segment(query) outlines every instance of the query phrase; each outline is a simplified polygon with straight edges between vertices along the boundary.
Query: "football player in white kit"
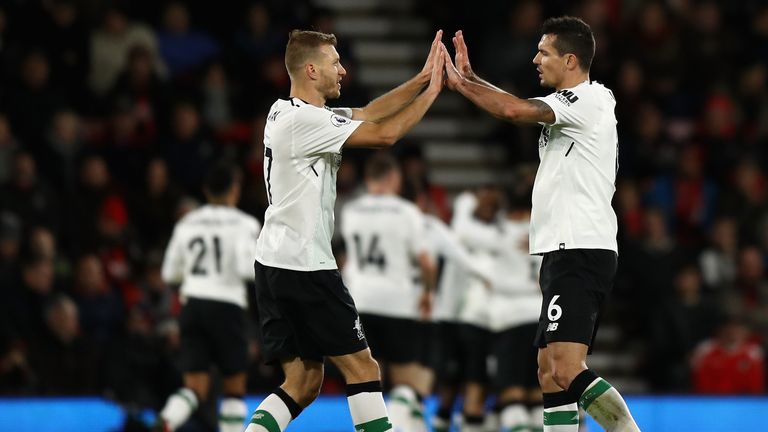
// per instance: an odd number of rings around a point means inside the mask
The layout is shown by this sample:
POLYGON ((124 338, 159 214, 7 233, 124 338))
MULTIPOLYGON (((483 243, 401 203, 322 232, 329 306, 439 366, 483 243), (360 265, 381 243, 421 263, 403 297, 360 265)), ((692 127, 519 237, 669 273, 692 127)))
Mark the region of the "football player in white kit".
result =
POLYGON ((378 153, 368 159, 365 170, 366 193, 345 205, 341 213, 341 231, 346 245, 347 259, 343 274, 356 305, 374 358, 386 366, 384 375, 389 377, 390 388, 388 409, 394 430, 411 432, 426 431, 422 400, 431 390, 423 379, 421 359, 425 357, 427 329, 436 270, 425 236, 423 215, 416 205, 398 196, 402 181, 402 175, 395 159, 387 153, 378 153), (418 266, 420 283, 415 282, 412 268, 414 264, 418 266))
MULTIPOLYGON (((425 232, 432 251, 436 257, 443 260, 443 266, 434 303, 432 317, 432 343, 435 354, 431 362, 435 380, 435 388, 438 398, 438 410, 432 421, 432 430, 436 432, 446 432, 450 430, 454 404, 464 380, 466 352, 459 340, 459 314, 465 289, 472 277, 480 279, 490 286, 491 274, 490 269, 482 267, 470 253, 454 231, 440 219, 432 214, 428 192, 413 184, 409 194, 425 216, 425 232)), ((459 195, 454 202, 454 221, 458 222, 463 218, 469 218, 476 204, 474 193, 466 192, 459 195)))
MULTIPOLYGON (((463 420, 462 431, 473 432, 483 432, 486 419, 485 402, 489 381, 488 359, 490 355, 492 336, 490 326, 490 310, 491 292, 486 282, 470 274, 462 291, 458 317, 458 343, 461 348, 464 388, 463 420)), ((494 267, 495 260, 507 246, 499 240, 503 237, 503 221, 500 214, 501 204, 501 195, 499 189, 493 186, 487 186, 478 189, 475 193, 475 204, 468 216, 461 217, 452 224, 454 232, 469 252, 475 262, 482 268, 490 269, 494 267)))
POLYGON ((617 390, 585 365, 598 326, 600 307, 612 287, 617 265, 617 218, 611 206, 618 166, 618 145, 614 95, 609 89, 590 79, 589 72, 596 48, 592 29, 578 17, 560 17, 545 20, 534 61, 541 85, 554 88, 555 92, 543 98, 520 99, 479 78, 471 68, 463 35, 459 30, 453 40, 456 51, 455 66, 445 50, 447 85, 496 117, 513 122, 543 125, 539 141, 540 163, 534 183, 530 238, 530 253, 544 255, 540 279, 543 297, 536 343, 538 347, 539 382, 544 393, 544 431, 578 431, 579 423, 578 406, 582 408, 608 431, 639 431, 625 402, 617 390))
POLYGON ((381 392, 380 371, 368 348, 363 328, 352 298, 341 280, 331 248, 336 194, 336 176, 343 147, 384 147, 393 145, 421 119, 442 89, 444 69, 441 31, 437 32, 424 67, 415 77, 360 108, 328 109, 326 101, 340 97, 342 79, 346 73, 335 47, 335 35, 309 31, 294 30, 290 33, 285 55, 286 66, 291 80, 290 98, 277 100, 269 110, 264 135, 264 177, 269 204, 256 250, 256 296, 267 362, 280 363, 286 380, 256 408, 246 432, 281 432, 318 396, 323 378, 323 361, 326 356, 338 367, 345 379, 348 404, 355 429, 373 432, 390 430, 391 426, 381 392))
POLYGON ((209 371, 212 364, 217 366, 223 377, 223 397, 219 411, 219 430, 223 432, 241 431, 248 410, 243 400, 246 389, 246 372, 248 360, 247 318, 245 310, 247 306, 246 280, 253 280, 252 259, 261 226, 257 219, 235 208, 240 195, 240 173, 225 163, 214 167, 206 176, 204 190, 208 203, 184 216, 176 225, 166 250, 162 268, 162 278, 168 283, 181 284, 180 293, 183 305, 179 321, 181 336, 181 363, 184 376, 184 386, 171 395, 158 417, 155 429, 159 431, 173 431, 183 425, 209 393, 210 381, 209 371))
POLYGON ((528 430, 542 431, 542 394, 537 381, 537 352, 532 343, 536 334, 542 297, 538 282, 542 257, 528 254, 529 221, 530 217, 530 195, 522 196, 511 195, 507 200, 506 219, 503 223, 503 234, 500 240, 505 246, 494 262, 490 307, 490 326, 493 333, 492 354, 495 359, 496 371, 493 382, 497 392, 497 408, 500 414, 500 425, 502 431, 528 430))

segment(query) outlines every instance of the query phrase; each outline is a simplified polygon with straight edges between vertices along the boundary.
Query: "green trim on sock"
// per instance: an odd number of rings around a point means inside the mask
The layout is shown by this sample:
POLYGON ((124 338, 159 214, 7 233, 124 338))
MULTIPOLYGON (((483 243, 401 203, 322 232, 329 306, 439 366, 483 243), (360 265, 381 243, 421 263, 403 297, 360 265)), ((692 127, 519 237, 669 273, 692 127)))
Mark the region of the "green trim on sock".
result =
POLYGON ((520 425, 510 428, 505 428, 500 431, 502 432, 524 432, 529 431, 529 430, 528 426, 524 425, 520 425))
POLYGON ((237 423, 241 424, 245 422, 245 418, 244 416, 222 415, 221 415, 217 418, 220 422, 229 423, 237 423))
POLYGON ((582 409, 587 410, 589 407, 595 400, 597 398, 607 391, 612 387, 609 383, 602 379, 599 379, 597 383, 590 388, 586 390, 579 400, 578 404, 582 409))
POLYGON ((268 411, 262 410, 256 410, 251 419, 250 423, 255 424, 262 426, 267 429, 268 432, 281 432, 280 428, 277 422, 274 418, 268 411))
POLYGON ((564 411, 548 412, 544 411, 544 420, 543 424, 548 426, 561 425, 579 425, 579 415, 578 411, 564 411))
POLYGON ((181 398, 188 404, 192 411, 195 411, 197 408, 197 404, 191 399, 183 392, 178 390, 175 394, 179 396, 181 398))
POLYGON ((422 410, 418 406, 414 404, 409 400, 404 397, 400 396, 394 396, 390 398, 390 402, 397 402, 402 403, 409 407, 411 416, 422 419, 424 416, 422 410))
POLYGON ((382 432, 387 431, 392 429, 392 426, 387 416, 377 419, 364 423, 355 426, 355 432, 382 432))
POLYGON ((395 402, 400 402, 410 407, 411 406, 411 402, 407 399, 405 397, 399 396, 394 396, 389 398, 391 402, 397 401, 395 402))

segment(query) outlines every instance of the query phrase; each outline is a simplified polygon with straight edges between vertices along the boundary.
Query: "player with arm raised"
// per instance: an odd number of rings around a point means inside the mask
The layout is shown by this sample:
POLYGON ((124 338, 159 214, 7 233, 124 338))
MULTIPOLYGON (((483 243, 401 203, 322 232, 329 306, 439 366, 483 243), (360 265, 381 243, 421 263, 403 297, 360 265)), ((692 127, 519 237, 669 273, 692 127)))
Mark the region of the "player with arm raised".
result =
POLYGON ((290 33, 285 55, 286 66, 291 80, 290 98, 277 100, 269 111, 264 134, 264 175, 269 206, 266 210, 264 228, 258 240, 256 253, 257 301, 267 361, 280 364, 286 376, 284 383, 260 404, 252 417, 247 432, 282 431, 318 396, 323 378, 323 361, 326 356, 339 368, 346 381, 349 407, 356 430, 369 432, 390 430, 391 426, 382 396, 379 366, 371 356, 355 305, 339 274, 331 249, 334 221, 333 209, 336 196, 336 177, 343 147, 384 147, 393 145, 421 119, 442 89, 444 66, 442 32, 437 32, 423 70, 407 82, 359 109, 329 109, 325 102, 339 97, 345 71, 335 47, 336 36, 317 32, 295 30, 290 33))
POLYGON ((590 79, 589 72, 595 49, 594 37, 590 27, 577 17, 550 18, 544 23, 537 53, 533 60, 539 75, 541 85, 554 88, 555 92, 543 98, 521 99, 478 78, 471 68, 463 35, 460 31, 455 35, 456 65, 446 56, 447 85, 495 117, 512 122, 542 124, 542 131, 539 140, 540 163, 534 185, 529 252, 544 255, 540 279, 543 299, 537 336, 539 379, 544 395, 544 431, 578 431, 578 406, 582 406, 607 431, 635 431, 639 430, 619 392, 585 365, 596 330, 601 305, 612 287, 617 265, 617 220, 611 205, 617 170, 618 143, 614 110, 616 102, 611 91, 590 79))
POLYGON ((253 280, 252 258, 261 226, 257 220, 236 208, 240 193, 239 173, 226 163, 214 167, 206 176, 204 190, 209 203, 185 215, 177 224, 166 250, 162 268, 162 278, 168 283, 180 283, 183 306, 179 320, 181 335, 181 360, 185 386, 170 396, 155 425, 156 431, 173 431, 183 425, 210 391, 210 365, 215 363, 223 376, 224 397, 219 408, 219 430, 223 432, 239 432, 248 412, 243 399, 246 389, 246 371, 248 363, 247 317, 245 311, 247 305, 246 280, 253 280))

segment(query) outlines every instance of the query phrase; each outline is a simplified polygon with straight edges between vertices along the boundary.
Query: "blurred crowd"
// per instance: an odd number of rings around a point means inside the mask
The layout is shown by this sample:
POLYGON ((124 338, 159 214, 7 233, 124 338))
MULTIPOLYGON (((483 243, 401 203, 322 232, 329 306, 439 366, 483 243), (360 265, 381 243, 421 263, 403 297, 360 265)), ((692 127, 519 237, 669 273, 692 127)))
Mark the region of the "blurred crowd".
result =
MULTIPOLYGON (((219 9, 206 2, 101 2, 89 0, 9 0, 0 4, 0 394, 103 394, 144 406, 157 406, 180 382, 177 362, 179 297, 160 278, 161 255, 176 220, 203 200, 199 186, 208 166, 223 157, 237 162, 245 175, 241 208, 261 219, 266 206, 262 164, 264 115, 275 98, 288 96, 289 83, 282 59, 288 29, 299 27, 333 32, 333 14, 303 1, 231 1, 219 9)), ((464 29, 477 72, 523 97, 543 95, 531 64, 543 18, 565 12, 583 17, 599 36, 591 77, 604 83, 616 93, 620 140, 620 166, 615 205, 620 221, 620 267, 615 291, 605 318, 621 327, 621 344, 640 353, 638 372, 656 392, 753 393, 766 392, 762 348, 768 340, 768 281, 765 269, 768 250, 768 5, 764 2, 588 0, 580 2, 494 1, 479 8, 468 4, 448 8, 438 1, 414 2, 436 28, 464 29)), ((502 124, 487 138, 508 143, 511 167, 530 173, 537 159, 535 129, 502 124)), ((444 189, 430 182, 427 165, 416 145, 400 145, 407 180, 429 191, 437 213, 448 221, 451 207, 444 189)), ((368 102, 368 91, 357 82, 350 40, 341 33, 339 51, 348 72, 338 106, 359 106, 368 102)), ((253 334, 250 392, 269 390, 280 380, 275 370, 261 365, 257 336, 253 334)), ((349 198, 360 186, 359 154, 345 152, 338 188, 340 202, 349 198)), ((520 182, 532 182, 532 175, 520 175, 520 182)))

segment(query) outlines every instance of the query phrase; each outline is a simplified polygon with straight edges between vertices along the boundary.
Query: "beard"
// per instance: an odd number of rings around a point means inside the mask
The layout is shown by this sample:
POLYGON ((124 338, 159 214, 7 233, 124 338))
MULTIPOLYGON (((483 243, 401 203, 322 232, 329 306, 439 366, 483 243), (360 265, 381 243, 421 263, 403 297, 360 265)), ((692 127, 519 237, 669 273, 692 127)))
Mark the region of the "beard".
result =
POLYGON ((332 77, 334 78, 329 78, 323 87, 325 89, 324 94, 327 99, 338 99, 340 96, 340 86, 337 80, 337 76, 332 77))

